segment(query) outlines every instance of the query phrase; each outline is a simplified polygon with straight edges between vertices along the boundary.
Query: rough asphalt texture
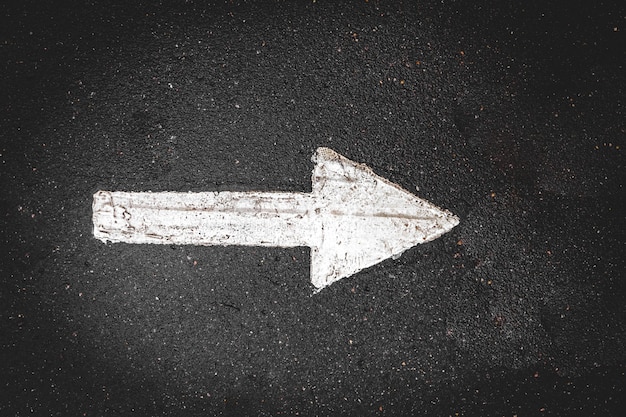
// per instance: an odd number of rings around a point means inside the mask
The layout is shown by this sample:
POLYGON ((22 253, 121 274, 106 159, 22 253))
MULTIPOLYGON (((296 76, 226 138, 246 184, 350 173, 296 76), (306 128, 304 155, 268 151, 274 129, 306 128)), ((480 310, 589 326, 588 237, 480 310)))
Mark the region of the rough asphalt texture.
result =
POLYGON ((166 2, 5 2, 0 6, 0 238, 0 414, 9 416, 208 415, 458 416, 620 415, 625 405, 625 268, 624 115, 626 11, 612 3, 575 1, 547 6, 542 2, 462 1, 229 1, 213 5, 183 0, 166 2), (310 191, 311 155, 318 146, 327 146, 459 216, 462 223, 445 236, 332 285, 313 297, 309 278, 309 249, 169 246, 103 244, 92 237, 90 201, 95 190, 156 191, 262 190, 310 191))

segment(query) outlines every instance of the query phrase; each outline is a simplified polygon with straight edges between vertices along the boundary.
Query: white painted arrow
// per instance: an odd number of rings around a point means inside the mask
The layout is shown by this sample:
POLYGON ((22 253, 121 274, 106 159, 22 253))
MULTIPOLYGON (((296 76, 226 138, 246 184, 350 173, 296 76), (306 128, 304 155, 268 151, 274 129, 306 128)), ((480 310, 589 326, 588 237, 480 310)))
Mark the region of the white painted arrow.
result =
POLYGON ((387 258, 397 256, 414 245, 430 241, 446 233, 459 223, 459 219, 447 210, 441 209, 377 175, 365 165, 356 163, 327 148, 318 148, 312 159, 315 164, 312 176, 312 193, 263 192, 211 192, 191 193, 163 192, 123 192, 97 191, 93 197, 93 214, 94 236, 104 242, 207 245, 232 245, 288 247, 311 246, 311 282, 319 290, 342 278, 350 276, 387 258))

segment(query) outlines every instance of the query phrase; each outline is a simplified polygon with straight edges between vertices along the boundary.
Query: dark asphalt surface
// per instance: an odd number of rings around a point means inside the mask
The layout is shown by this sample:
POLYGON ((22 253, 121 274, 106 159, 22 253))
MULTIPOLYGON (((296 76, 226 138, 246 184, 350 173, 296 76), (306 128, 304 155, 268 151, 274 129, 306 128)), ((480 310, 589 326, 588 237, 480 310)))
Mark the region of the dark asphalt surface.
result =
POLYGON ((181 0, 150 5, 145 2, 3 2, 0 8, 0 102, 0 416, 218 415, 451 416, 620 415, 625 405, 624 242, 625 51, 626 11, 612 3, 572 1, 544 6, 544 2, 460 1, 278 1, 206 3, 181 0), (309 276, 309 249, 170 246, 103 244, 92 236, 91 199, 95 190, 146 191, 274 190, 310 191, 311 155, 318 146, 327 146, 459 216, 462 222, 448 234, 332 285, 313 297, 309 276))

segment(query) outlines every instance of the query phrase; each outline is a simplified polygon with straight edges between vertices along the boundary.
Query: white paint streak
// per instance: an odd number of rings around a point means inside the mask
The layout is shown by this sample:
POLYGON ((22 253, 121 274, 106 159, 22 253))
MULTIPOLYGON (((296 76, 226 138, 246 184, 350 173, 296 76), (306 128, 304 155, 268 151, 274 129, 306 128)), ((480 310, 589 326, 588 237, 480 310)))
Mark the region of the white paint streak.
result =
POLYGON ((211 245, 233 245, 286 247, 311 246, 311 282, 319 290, 342 278, 350 276, 389 257, 396 257, 412 246, 432 240, 446 233, 459 223, 459 219, 448 211, 439 208, 377 175, 365 165, 356 163, 327 148, 318 148, 312 160, 316 163, 312 177, 312 193, 256 192, 204 192, 200 193, 150 192, 141 193, 97 191, 93 198, 93 214, 94 236, 104 242, 211 245))

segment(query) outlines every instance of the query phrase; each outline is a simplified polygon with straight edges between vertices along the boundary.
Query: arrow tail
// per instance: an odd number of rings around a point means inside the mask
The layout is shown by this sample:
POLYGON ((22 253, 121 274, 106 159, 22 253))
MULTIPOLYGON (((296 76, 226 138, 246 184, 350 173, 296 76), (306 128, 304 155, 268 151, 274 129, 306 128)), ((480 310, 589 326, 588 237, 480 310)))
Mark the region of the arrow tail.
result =
POLYGON ((141 193, 98 191, 93 198, 93 215, 94 237, 104 242, 206 245, 234 245, 291 247, 311 245, 311 237, 315 232, 312 224, 310 195, 302 193, 218 192, 185 193, 167 192, 157 193, 145 192, 141 193))

